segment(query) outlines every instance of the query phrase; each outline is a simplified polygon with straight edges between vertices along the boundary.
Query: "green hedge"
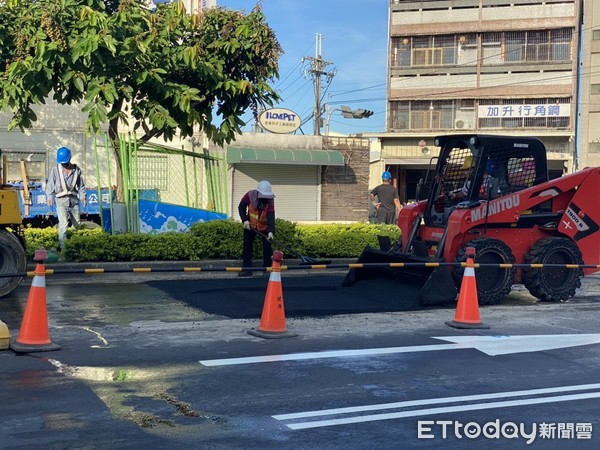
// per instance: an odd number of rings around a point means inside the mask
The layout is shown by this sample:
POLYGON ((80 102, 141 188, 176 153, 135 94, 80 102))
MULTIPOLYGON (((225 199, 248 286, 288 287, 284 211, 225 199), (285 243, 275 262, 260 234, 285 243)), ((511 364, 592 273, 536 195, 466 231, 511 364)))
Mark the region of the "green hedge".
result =
MULTIPOLYGON (((188 233, 170 233, 154 235, 140 234, 130 234, 110 235, 99 229, 69 230, 69 236, 62 256, 65 261, 88 262, 175 260, 184 261, 192 261, 208 259, 241 259, 243 228, 240 222, 229 220, 198 223, 193 225, 188 233)), ((323 224, 305 225, 277 219, 274 248, 282 250, 286 258, 295 257, 278 243, 303 255, 319 258, 357 258, 366 245, 377 247, 377 235, 389 236, 395 242, 400 236, 400 229, 394 225, 376 225, 363 223, 349 224, 323 224)), ((31 259, 35 250, 41 248, 54 250, 58 247, 57 230, 53 228, 37 229, 28 227, 25 231, 28 258, 31 259)), ((255 241, 254 255, 257 259, 261 257, 262 248, 259 237, 255 241)))

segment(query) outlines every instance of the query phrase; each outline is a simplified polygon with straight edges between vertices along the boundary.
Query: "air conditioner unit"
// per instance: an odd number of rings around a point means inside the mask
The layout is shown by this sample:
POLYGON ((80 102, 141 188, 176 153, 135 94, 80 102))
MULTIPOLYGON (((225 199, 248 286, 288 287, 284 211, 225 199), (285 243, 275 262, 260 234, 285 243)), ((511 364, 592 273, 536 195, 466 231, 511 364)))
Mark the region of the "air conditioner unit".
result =
POLYGON ((462 129, 466 127, 467 125, 465 121, 459 119, 455 121, 455 128, 458 129, 462 129))

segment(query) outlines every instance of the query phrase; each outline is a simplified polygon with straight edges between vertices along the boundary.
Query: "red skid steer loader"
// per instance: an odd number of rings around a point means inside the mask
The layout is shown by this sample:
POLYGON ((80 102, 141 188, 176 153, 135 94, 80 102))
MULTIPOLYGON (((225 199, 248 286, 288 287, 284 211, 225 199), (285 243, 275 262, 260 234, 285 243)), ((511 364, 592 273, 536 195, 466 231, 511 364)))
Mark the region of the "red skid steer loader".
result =
POLYGON ((402 232, 401 242, 389 250, 380 250, 367 247, 359 258, 358 263, 423 263, 417 267, 352 269, 343 281, 345 286, 385 277, 423 285, 417 295, 424 306, 454 301, 465 269, 457 265, 428 268, 425 263, 466 262, 466 247, 476 248, 476 263, 506 266, 480 267, 475 270, 479 304, 495 304, 501 301, 516 283, 523 283, 531 294, 542 301, 557 302, 570 298, 581 285, 581 276, 600 270, 600 209, 597 202, 600 189, 600 168, 589 168, 549 181, 545 146, 536 138, 465 134, 436 137, 435 143, 440 149, 434 174, 419 184, 416 195, 424 200, 404 207, 399 214, 398 224, 402 232), (542 268, 515 268, 513 264, 543 264, 542 268), (570 268, 566 265, 584 265, 594 267, 570 268))

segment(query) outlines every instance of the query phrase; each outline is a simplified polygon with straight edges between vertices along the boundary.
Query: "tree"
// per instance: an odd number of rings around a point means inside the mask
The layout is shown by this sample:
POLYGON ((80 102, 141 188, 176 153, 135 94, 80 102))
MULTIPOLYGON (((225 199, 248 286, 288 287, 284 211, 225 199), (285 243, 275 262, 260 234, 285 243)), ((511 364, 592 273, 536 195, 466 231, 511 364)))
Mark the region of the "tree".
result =
POLYGON ((190 137, 196 129, 203 131, 209 139, 218 144, 231 141, 245 123, 239 118, 249 107, 256 114, 259 106, 273 104, 279 97, 269 84, 278 74, 278 60, 282 51, 272 29, 268 26, 259 4, 249 13, 219 8, 207 10, 201 14, 189 15, 181 1, 149 9, 145 0, 4 0, 0 5, 0 67, 6 69, 0 75, 0 109, 14 113, 8 129, 18 127, 22 130, 31 127, 36 118, 32 105, 44 104, 48 97, 61 104, 81 103, 83 112, 87 113, 86 130, 89 134, 98 133, 106 124, 117 164, 118 186, 122 179, 117 131, 120 123, 129 124, 143 133, 142 142, 158 136, 170 140, 178 133, 183 137, 190 137))

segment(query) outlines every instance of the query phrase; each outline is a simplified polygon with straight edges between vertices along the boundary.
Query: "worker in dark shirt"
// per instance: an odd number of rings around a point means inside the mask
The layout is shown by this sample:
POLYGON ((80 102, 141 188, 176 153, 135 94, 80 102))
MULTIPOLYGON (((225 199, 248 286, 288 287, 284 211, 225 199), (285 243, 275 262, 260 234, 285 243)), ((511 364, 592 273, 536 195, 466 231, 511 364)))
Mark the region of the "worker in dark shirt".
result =
MULTIPOLYGON (((238 207, 238 211, 244 227, 243 234, 243 267, 252 267, 253 243, 257 234, 263 235, 263 267, 270 267, 272 263, 272 247, 271 242, 274 237, 275 229, 275 212, 274 195, 270 182, 263 180, 258 183, 257 189, 248 191, 242 198, 238 207)), ((238 275, 244 277, 252 276, 252 271, 242 271, 238 275)))
POLYGON ((382 184, 374 188, 370 193, 370 199, 376 211, 377 219, 377 224, 392 224, 396 223, 398 213, 402 207, 400 203, 397 190, 391 183, 391 173, 385 170, 382 174, 382 184), (377 197, 377 202, 375 201, 375 197, 377 197))

